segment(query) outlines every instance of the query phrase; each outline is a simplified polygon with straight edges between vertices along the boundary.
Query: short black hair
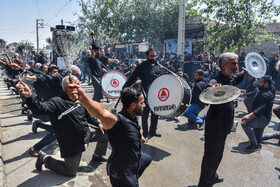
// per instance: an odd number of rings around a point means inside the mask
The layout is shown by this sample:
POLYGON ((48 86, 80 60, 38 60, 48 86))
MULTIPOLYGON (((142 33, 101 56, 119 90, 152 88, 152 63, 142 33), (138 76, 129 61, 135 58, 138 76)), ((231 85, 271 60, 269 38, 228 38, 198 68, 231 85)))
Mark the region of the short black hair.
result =
POLYGON ((123 105, 124 110, 125 109, 129 108, 130 104, 133 102, 138 102, 139 100, 140 95, 142 94, 140 90, 136 90, 136 89, 131 87, 127 87, 123 89, 122 89, 120 94, 120 98, 123 105))
POLYGON ((55 66, 49 66, 48 69, 48 73, 52 72, 54 69, 59 70, 59 68, 55 66))
POLYGON ((196 70, 195 74, 196 73, 200 76, 204 76, 204 71, 201 69, 200 69, 196 70))
POLYGON ((146 56, 148 56, 150 52, 154 52, 156 51, 152 48, 148 48, 148 50, 146 52, 146 56))
POLYGON ((271 88, 272 81, 272 77, 269 75, 264 75, 262 78, 264 82, 264 83, 268 83, 268 84, 271 88))

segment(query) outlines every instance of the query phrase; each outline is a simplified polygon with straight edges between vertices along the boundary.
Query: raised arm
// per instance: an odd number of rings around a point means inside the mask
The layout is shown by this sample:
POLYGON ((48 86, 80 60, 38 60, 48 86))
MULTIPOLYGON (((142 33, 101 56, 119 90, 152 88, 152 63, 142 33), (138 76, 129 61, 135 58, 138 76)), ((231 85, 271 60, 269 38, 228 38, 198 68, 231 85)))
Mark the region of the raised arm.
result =
POLYGON ((73 100, 75 100, 76 96, 76 94, 78 94, 79 100, 82 104, 93 117, 99 119, 101 122, 105 130, 106 129, 110 129, 115 125, 117 121, 117 117, 109 111, 104 108, 103 105, 89 98, 81 87, 80 85, 74 84, 69 84, 68 87, 72 88, 71 97, 69 97, 73 100))

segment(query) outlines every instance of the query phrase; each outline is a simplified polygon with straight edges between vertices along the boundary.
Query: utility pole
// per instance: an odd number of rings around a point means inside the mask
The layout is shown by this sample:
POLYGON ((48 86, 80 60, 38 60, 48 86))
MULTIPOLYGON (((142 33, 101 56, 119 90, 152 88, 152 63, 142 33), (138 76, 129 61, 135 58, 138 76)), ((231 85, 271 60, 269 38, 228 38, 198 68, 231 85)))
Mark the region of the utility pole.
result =
POLYGON ((177 48, 177 56, 181 61, 183 58, 184 49, 185 39, 185 0, 180 0, 179 10, 178 27, 178 31, 177 48))
POLYGON ((44 25, 43 22, 38 22, 41 21, 45 21, 42 19, 36 19, 36 31, 37 45, 37 52, 39 52, 39 36, 38 29, 40 28, 44 28, 43 25, 44 25))

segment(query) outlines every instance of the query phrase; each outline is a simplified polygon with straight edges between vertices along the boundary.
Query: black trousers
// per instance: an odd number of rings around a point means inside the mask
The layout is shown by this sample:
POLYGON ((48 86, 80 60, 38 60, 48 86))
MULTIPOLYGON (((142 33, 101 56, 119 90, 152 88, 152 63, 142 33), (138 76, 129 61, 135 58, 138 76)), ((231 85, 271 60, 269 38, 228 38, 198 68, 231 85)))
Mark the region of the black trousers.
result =
MULTIPOLYGON (((141 156, 139 162, 139 166, 137 174, 137 178, 141 178, 140 177, 143 173, 145 169, 149 166, 152 160, 151 156, 145 153, 141 152, 141 156)), ((115 177, 110 176, 110 181, 112 186, 115 187, 139 187, 139 184, 137 180, 135 185, 131 184, 127 184, 124 180, 113 178, 115 177)))
POLYGON ((280 118, 280 106, 277 106, 277 107, 273 109, 273 113, 278 117, 279 120, 280 118))
POLYGON ((201 187, 210 187, 212 186, 212 182, 219 176, 216 172, 221 161, 222 160, 225 143, 225 142, 227 135, 223 136, 225 137, 221 137, 205 136, 204 154, 201 167, 201 171, 200 178, 198 186, 201 187))
MULTIPOLYGON (((101 84, 93 77, 92 79, 94 90, 93 100, 97 102, 100 102, 101 99, 103 99, 103 96, 101 84)), ((101 79, 102 78, 98 79, 101 80, 101 79)))
MULTIPOLYGON (((151 111, 148 103, 146 101, 146 106, 143 111, 142 120, 142 126, 143 132, 143 136, 146 137, 148 136, 148 121, 150 111, 151 111)), ((157 129, 158 119, 158 115, 157 115, 152 112, 151 113, 151 120, 150 131, 149 131, 151 134, 155 133, 157 129)))

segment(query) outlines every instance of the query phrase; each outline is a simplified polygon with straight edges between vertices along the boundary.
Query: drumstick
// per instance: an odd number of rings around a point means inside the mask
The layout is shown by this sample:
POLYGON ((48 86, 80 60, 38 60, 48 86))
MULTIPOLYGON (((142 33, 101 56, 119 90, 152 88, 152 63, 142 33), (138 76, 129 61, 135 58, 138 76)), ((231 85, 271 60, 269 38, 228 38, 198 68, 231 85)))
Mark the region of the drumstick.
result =
POLYGON ((162 68, 163 68, 169 72, 173 75, 177 77, 178 77, 178 75, 170 70, 164 66, 157 62, 155 63, 160 66, 162 68))
POLYGON ((111 109, 111 113, 115 114, 117 111, 117 107, 120 100, 120 97, 119 97, 114 108, 111 109))

